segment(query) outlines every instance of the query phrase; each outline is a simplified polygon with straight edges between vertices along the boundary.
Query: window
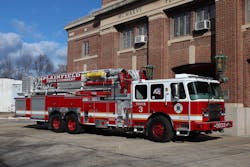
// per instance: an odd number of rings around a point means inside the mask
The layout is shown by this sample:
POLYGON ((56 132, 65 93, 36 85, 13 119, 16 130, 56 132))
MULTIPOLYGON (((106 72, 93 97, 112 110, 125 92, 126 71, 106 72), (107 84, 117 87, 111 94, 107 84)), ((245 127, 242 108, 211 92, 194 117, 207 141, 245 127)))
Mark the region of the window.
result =
POLYGON ((211 6, 205 6, 207 7, 200 8, 196 10, 196 22, 202 21, 205 20, 210 20, 214 18, 215 18, 215 6, 213 5, 209 5, 211 6))
POLYGON ((208 83, 204 82, 193 82, 188 84, 188 88, 191 100, 204 99, 210 99, 208 98, 212 95, 210 95, 210 87, 208 83))
POLYGON ((130 29, 129 29, 122 31, 121 36, 122 34, 121 41, 121 48, 124 49, 132 48, 134 44, 134 32, 132 28, 130 29))
POLYGON ((217 83, 212 83, 210 84, 206 82, 191 82, 193 83, 188 83, 188 90, 190 95, 190 99, 192 100, 203 99, 219 99, 223 98, 223 94, 220 85, 217 83))
MULTIPOLYGON (((178 98, 182 99, 186 99, 186 95, 183 83, 179 83, 179 93, 180 97, 178 98)), ((171 85, 171 90, 172 98, 175 98, 173 96, 174 84, 173 82, 171 85)))
POLYGON ((248 22, 249 24, 250 20, 250 0, 246 0, 246 22, 248 22))
POLYGON ((84 41, 82 47, 82 56, 84 57, 89 55, 89 41, 84 41))
POLYGON ((173 17, 173 24, 172 22, 173 28, 173 37, 178 37, 186 35, 189 35, 190 33, 190 13, 182 13, 184 14, 177 15, 173 17))
POLYGON ((143 100, 147 99, 147 85, 136 85, 135 88, 135 98, 138 100, 143 100))
POLYGON ((155 84, 151 85, 151 99, 154 100, 163 99, 164 97, 164 85, 162 84, 155 84))
POLYGON ((147 37, 148 31, 147 24, 145 23, 143 24, 138 26, 139 35, 146 35, 147 37))

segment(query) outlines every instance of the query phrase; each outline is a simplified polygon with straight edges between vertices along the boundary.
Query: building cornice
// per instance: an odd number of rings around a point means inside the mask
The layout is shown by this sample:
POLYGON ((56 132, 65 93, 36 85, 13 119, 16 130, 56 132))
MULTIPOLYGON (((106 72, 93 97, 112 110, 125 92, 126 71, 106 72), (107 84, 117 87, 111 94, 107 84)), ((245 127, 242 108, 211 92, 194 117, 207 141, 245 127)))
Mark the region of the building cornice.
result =
MULTIPOLYGON (((81 18, 72 22, 67 25, 66 25, 64 29, 68 31, 69 30, 72 28, 88 23, 92 21, 93 22, 97 19, 106 14, 110 13, 110 12, 118 9, 130 4, 137 2, 145 2, 145 0, 118 0, 114 2, 112 2, 104 6, 100 9, 94 12, 88 16, 84 17, 81 18)), ((146 2, 158 1, 159 7, 156 8, 160 10, 162 10, 162 11, 176 6, 191 2, 195 0, 149 0, 146 2)), ((156 14, 155 13, 155 11, 149 11, 152 13, 147 13, 146 15, 156 14)), ((148 10, 147 12, 149 12, 148 10)))
POLYGON ((140 1, 142 0, 120 0, 115 3, 111 4, 109 4, 105 5, 102 9, 98 10, 92 14, 96 15, 94 16, 98 16, 111 11, 119 8, 126 5, 130 4, 134 2, 140 1))
POLYGON ((120 0, 114 3, 108 4, 104 6, 99 10, 96 11, 89 15, 78 19, 70 23, 63 28, 66 30, 68 30, 72 28, 95 20, 96 16, 103 14, 107 12, 111 11, 128 4, 138 1, 141 1, 139 0, 120 0))
POLYGON ((70 23, 63 28, 66 30, 68 30, 74 27, 78 26, 82 24, 84 24, 88 22, 94 21, 95 17, 92 13, 91 15, 86 16, 78 19, 70 23))
POLYGON ((115 0, 115 1, 107 3, 107 4, 102 6, 102 9, 115 4, 124 0, 115 0))

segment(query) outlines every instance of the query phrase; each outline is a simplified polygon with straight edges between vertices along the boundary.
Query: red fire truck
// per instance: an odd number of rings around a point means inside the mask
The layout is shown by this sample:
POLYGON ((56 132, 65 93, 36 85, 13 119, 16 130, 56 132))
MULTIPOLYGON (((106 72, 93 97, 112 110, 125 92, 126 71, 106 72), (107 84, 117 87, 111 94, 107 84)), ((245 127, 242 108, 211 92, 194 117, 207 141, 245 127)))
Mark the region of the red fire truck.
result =
POLYGON ((16 98, 16 116, 25 117, 36 120, 40 122, 48 123, 50 129, 55 132, 67 132, 73 134, 79 133, 86 128, 91 126, 95 128, 106 129, 120 129, 127 132, 140 133, 144 133, 151 141, 164 142, 172 140, 174 136, 188 136, 194 133, 218 131, 223 131, 223 129, 232 127, 232 121, 225 121, 225 110, 223 96, 222 98, 219 81, 195 75, 183 74, 177 74, 175 78, 154 80, 148 78, 145 71, 117 69, 105 69, 99 70, 62 74, 30 79, 23 82, 23 87, 28 87, 21 98, 16 98))

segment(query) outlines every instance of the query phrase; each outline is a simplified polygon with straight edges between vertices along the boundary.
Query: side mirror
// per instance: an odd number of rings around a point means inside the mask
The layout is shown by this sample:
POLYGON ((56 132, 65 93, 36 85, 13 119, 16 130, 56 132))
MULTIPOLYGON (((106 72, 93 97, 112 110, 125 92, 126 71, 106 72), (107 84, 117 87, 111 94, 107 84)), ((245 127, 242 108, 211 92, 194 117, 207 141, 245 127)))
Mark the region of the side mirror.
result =
POLYGON ((174 83, 172 86, 172 96, 175 101, 178 101, 180 99, 180 95, 179 84, 178 83, 174 83))

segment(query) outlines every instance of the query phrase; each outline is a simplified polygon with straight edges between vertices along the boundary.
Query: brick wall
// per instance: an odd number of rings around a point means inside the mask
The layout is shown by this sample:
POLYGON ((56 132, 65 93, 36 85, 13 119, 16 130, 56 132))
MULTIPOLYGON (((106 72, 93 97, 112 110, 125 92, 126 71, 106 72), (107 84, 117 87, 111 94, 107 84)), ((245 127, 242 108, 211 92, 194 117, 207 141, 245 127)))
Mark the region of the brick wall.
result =
POLYGON ((195 38, 193 42, 190 43, 196 47, 195 50, 196 57, 195 62, 196 63, 211 63, 213 58, 214 58, 215 55, 214 54, 212 50, 211 41, 212 35, 208 35, 210 36, 202 36, 198 38, 195 38))
POLYGON ((168 18, 158 18, 160 19, 149 20, 149 64, 151 64, 155 65, 154 74, 154 78, 158 78, 156 79, 162 78, 166 78, 168 74, 168 70, 169 70, 167 67, 168 60, 167 55, 167 40, 169 39, 168 36, 169 36, 167 24, 168 18))
POLYGON ((147 65, 147 48, 142 48, 140 49, 139 49, 122 53, 121 52, 118 56, 118 67, 121 68, 128 69, 132 69, 133 67, 133 56, 135 57, 134 59, 136 59, 136 69, 138 69, 138 70, 147 65))
POLYGON ((174 77, 174 72, 172 72, 172 68, 179 66, 188 64, 189 56, 189 46, 191 45, 190 41, 181 41, 183 42, 178 42, 170 45, 169 48, 169 61, 168 63, 169 69, 171 72, 171 77, 174 77))
POLYGON ((116 56, 119 46, 119 33, 117 32, 112 32, 110 33, 109 33, 101 35, 101 49, 100 66, 102 68, 112 68, 117 67, 117 56, 116 56))
POLYGON ((97 27, 98 29, 98 24, 91 23, 89 24, 83 25, 77 28, 76 28, 69 30, 68 35, 69 33, 69 35, 73 33, 74 36, 87 32, 91 31, 96 30, 97 27))
MULTIPOLYGON (((149 41, 148 46, 144 46, 141 48, 136 48, 132 51, 124 52, 119 51, 120 41, 120 33, 115 31, 103 34, 98 34, 86 37, 83 39, 69 41, 68 46, 68 71, 82 70, 83 64, 88 64, 88 70, 98 68, 114 68, 119 67, 127 69, 131 69, 133 66, 132 61, 136 60, 136 65, 137 69, 146 65, 147 63, 155 65, 155 78, 164 78, 175 77, 172 68, 190 63, 190 46, 194 48, 195 56, 195 63, 210 63, 214 61, 213 57, 221 52, 227 56, 228 56, 228 61, 225 74, 229 79, 228 83, 223 84, 224 88, 229 90, 229 95, 230 99, 226 102, 239 103, 243 103, 247 106, 250 106, 250 83, 250 72, 249 65, 246 60, 250 58, 250 29, 242 30, 242 25, 244 25, 245 16, 243 11, 245 7, 244 0, 215 0, 216 10, 216 21, 215 31, 204 33, 206 34, 194 35, 191 34, 191 39, 174 42, 169 43, 170 37, 170 18, 161 14, 148 18, 148 29, 149 33, 148 38, 149 41), (74 60, 80 58, 81 54, 82 43, 85 39, 90 41, 90 55, 98 55, 98 58, 90 59, 74 63, 74 60)), ((95 30, 94 24, 88 24, 69 31, 69 35, 72 31, 76 35, 84 33, 85 30, 90 31, 95 30)), ((102 0, 103 6, 114 1, 111 0, 102 0)), ((192 13, 192 27, 194 24, 194 13, 192 13)), ((194 12, 194 10, 191 6, 190 10, 194 12)))
POLYGON ((129 52, 123 53, 118 56, 118 67, 121 68, 128 69, 132 69, 132 57, 134 54, 132 50, 131 52, 129 52))
POLYGON ((142 48, 144 49, 137 50, 135 54, 136 56, 136 60, 137 58, 136 63, 137 69, 139 69, 146 66, 147 64, 147 48, 142 48))
MULTIPOLYGON (((69 54, 67 61, 67 70, 68 72, 77 71, 82 71, 83 69, 83 64, 88 64, 88 71, 90 67, 94 68, 92 63, 93 60, 90 59, 78 61, 77 62, 75 65, 74 60, 76 60, 82 58, 82 46, 84 41, 88 41, 89 43, 89 56, 100 56, 100 51, 101 53, 100 46, 100 38, 99 34, 94 34, 94 35, 87 37, 69 41, 68 44, 68 56, 69 54)), ((95 68, 100 67, 99 66, 99 61, 95 60, 95 68)))
POLYGON ((227 67, 225 75, 229 77, 229 82, 224 84, 224 88, 229 90, 229 98, 228 102, 237 103, 243 103, 244 93, 244 85, 243 60, 243 42, 241 28, 242 23, 243 19, 242 10, 243 5, 242 4, 243 1, 235 0, 220 0, 216 2, 216 51, 218 55, 221 51, 224 55, 228 56, 228 60, 227 67))

